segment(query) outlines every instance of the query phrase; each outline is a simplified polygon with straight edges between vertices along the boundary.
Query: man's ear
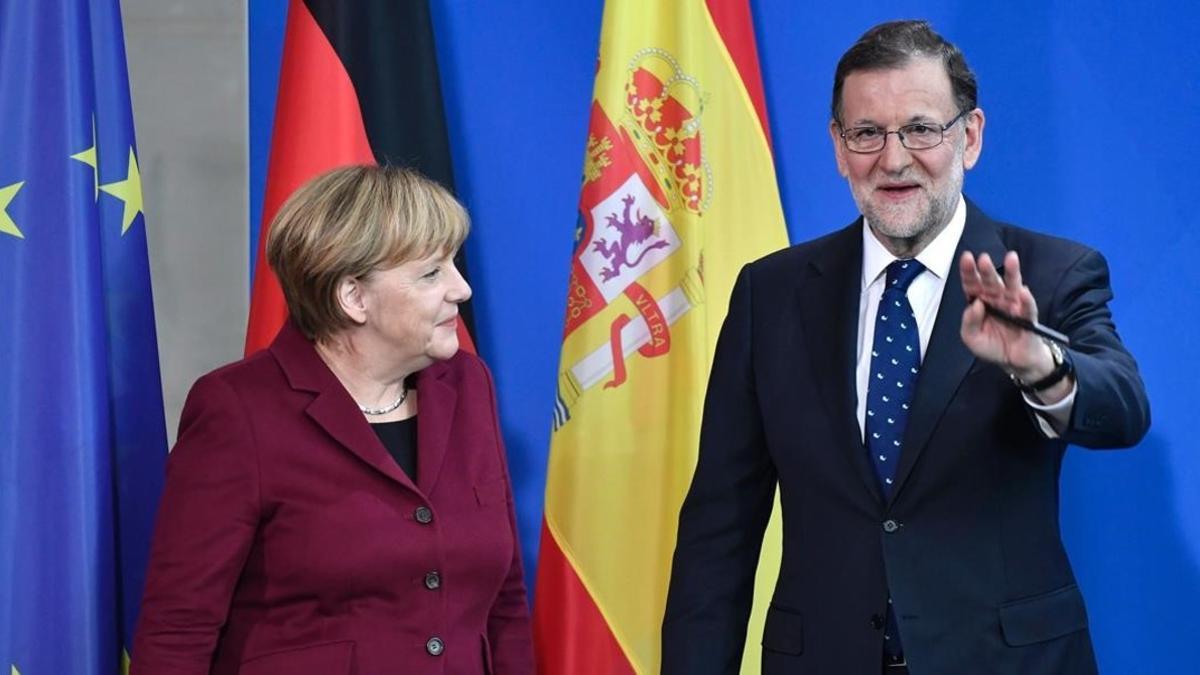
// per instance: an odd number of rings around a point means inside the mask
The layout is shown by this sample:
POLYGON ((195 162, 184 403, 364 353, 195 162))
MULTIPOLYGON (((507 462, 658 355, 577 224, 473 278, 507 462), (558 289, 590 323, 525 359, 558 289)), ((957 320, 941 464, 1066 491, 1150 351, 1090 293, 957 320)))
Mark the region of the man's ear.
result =
POLYGON ((985 116, 982 109, 976 108, 967 115, 964 121, 965 137, 965 143, 963 159, 964 170, 970 170, 975 166, 982 152, 985 122, 985 116))
POLYGON ((364 294, 365 290, 361 279, 354 277, 346 276, 338 282, 336 290, 336 298, 340 307, 345 314, 349 318, 356 324, 361 325, 366 323, 367 312, 366 299, 364 294))
POLYGON ((837 121, 831 119, 829 125, 829 131, 833 146, 837 168, 840 175, 844 178, 848 177, 848 171, 845 153, 847 152, 841 135, 841 129, 837 121))

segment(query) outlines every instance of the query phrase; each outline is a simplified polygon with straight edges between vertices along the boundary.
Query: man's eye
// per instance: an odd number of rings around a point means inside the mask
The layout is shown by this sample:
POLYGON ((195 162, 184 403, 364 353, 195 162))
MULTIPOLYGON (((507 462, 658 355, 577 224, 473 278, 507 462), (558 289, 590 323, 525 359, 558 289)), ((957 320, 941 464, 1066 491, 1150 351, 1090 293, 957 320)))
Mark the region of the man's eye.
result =
POLYGON ((882 131, 881 129, 874 127, 861 127, 849 130, 848 137, 853 141, 859 141, 870 140, 879 136, 882 131))
POLYGON ((922 124, 913 124, 905 127, 903 131, 906 135, 913 136, 927 136, 937 134, 937 129, 928 125, 922 124))

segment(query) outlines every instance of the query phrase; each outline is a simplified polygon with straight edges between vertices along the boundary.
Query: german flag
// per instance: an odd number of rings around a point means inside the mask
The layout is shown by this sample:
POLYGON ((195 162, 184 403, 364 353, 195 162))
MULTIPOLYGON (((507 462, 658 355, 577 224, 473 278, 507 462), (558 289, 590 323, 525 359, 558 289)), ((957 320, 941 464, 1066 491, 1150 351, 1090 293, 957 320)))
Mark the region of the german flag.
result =
MULTIPOLYGON (((605 7, 585 157, 558 382, 534 609, 535 645, 540 675, 658 673, 660 658, 660 633, 680 508, 695 467, 703 399, 715 344, 737 273, 745 263, 788 244, 769 140, 764 96, 747 0, 680 0, 668 3, 609 0, 605 7)), ((764 546, 768 592, 778 570, 778 525, 764 546)), ((745 662, 756 673, 759 651, 750 644, 745 662)), ((749 634, 761 635, 761 602, 749 634)))
MULTIPOLYGON (((429 7, 427 0, 291 0, 287 17, 275 117, 247 333, 246 355, 268 346, 286 319, 286 307, 277 279, 264 260, 268 227, 284 201, 307 180, 328 170, 350 164, 376 163, 411 167, 455 190, 429 7)), ((465 321, 459 323, 460 345, 475 352, 470 329, 472 319, 468 303, 460 308, 465 321)), ((465 275, 466 271, 462 252, 456 262, 465 275)))

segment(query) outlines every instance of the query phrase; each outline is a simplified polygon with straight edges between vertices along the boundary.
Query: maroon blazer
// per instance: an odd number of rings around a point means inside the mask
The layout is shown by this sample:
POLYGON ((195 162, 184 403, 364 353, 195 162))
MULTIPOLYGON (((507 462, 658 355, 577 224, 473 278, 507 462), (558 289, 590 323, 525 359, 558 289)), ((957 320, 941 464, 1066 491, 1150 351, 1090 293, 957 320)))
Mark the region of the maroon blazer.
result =
POLYGON ((420 371, 415 378, 419 402, 417 478, 415 485, 392 459, 343 387, 299 331, 288 324, 269 349, 203 376, 192 388, 182 414, 178 442, 170 454, 133 653, 132 673, 143 675, 187 673, 239 674, 524 674, 533 672, 530 626, 509 481, 490 375, 480 360, 464 352, 420 371))

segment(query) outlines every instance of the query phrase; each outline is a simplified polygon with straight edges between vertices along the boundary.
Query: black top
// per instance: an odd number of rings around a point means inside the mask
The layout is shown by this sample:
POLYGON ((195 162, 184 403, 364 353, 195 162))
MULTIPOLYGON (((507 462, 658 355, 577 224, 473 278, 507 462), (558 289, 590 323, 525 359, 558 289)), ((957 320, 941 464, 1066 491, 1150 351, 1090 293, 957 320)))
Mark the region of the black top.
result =
POLYGON ((414 416, 403 420, 379 423, 372 423, 371 426, 385 447, 400 467, 414 483, 416 482, 417 438, 417 418, 414 416))

